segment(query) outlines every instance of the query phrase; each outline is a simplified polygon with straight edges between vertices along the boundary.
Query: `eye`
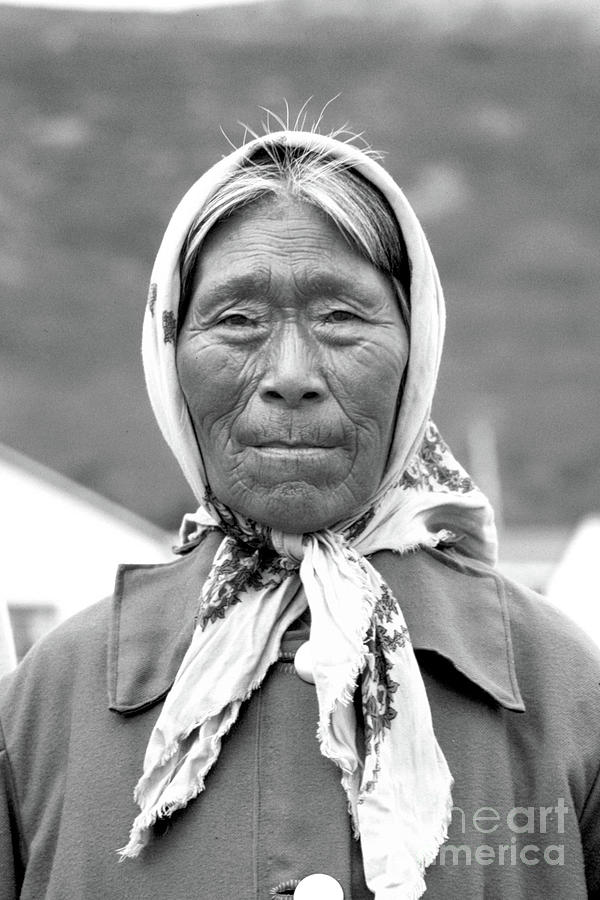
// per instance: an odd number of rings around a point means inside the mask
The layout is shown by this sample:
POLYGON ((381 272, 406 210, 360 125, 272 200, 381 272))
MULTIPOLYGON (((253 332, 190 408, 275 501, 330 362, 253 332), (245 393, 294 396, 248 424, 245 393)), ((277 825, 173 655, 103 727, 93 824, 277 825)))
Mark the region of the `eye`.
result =
POLYGON ((235 327, 251 326, 254 322, 247 316, 241 313, 233 313, 222 317, 217 324, 235 327))
POLYGON ((331 323, 341 323, 353 321, 360 321, 360 317, 350 310, 344 309, 338 309, 330 312, 325 316, 325 321, 331 323))

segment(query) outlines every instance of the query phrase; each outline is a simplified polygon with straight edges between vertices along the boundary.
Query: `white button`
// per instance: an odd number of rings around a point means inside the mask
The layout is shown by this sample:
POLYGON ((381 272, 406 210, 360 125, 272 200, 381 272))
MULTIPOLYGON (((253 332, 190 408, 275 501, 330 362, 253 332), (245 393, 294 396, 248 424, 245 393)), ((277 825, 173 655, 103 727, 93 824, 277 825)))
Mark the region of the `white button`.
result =
POLYGON ((343 900, 344 894, 342 887, 336 879, 326 874, 313 874, 306 877, 299 882, 293 894, 294 900, 343 900))
POLYGON ((315 678, 313 672, 313 662, 311 649, 309 641, 305 641, 297 650, 294 659, 294 665, 298 675, 303 680, 308 683, 315 684, 315 678))

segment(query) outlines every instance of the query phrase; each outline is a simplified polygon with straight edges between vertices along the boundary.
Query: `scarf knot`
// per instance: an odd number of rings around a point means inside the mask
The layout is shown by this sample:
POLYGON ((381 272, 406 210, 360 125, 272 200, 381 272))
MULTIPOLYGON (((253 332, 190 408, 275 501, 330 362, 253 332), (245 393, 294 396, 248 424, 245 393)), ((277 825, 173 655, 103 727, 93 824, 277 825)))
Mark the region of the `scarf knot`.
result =
POLYGON ((304 556, 305 548, 305 536, 301 534, 289 534, 274 530, 271 533, 271 542, 275 551, 280 557, 293 563, 300 564, 304 556))

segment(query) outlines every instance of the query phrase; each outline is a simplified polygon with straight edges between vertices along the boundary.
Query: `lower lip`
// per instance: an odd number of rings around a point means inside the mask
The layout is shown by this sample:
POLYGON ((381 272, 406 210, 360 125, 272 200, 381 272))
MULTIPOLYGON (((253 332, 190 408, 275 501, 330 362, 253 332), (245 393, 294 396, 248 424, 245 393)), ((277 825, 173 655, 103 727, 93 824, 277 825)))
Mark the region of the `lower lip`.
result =
POLYGON ((333 448, 329 447, 291 446, 281 446, 283 445, 271 446, 267 445, 265 446, 258 446, 254 448, 259 454, 275 458, 286 459, 293 458, 304 459, 321 458, 324 454, 332 452, 333 448))
POLYGON ((285 485, 292 486, 295 482, 323 489, 340 480, 345 474, 347 467, 344 461, 344 455, 336 448, 327 447, 287 446, 267 446, 253 446, 245 460, 244 469, 245 477, 265 488, 276 490, 283 489, 285 485))

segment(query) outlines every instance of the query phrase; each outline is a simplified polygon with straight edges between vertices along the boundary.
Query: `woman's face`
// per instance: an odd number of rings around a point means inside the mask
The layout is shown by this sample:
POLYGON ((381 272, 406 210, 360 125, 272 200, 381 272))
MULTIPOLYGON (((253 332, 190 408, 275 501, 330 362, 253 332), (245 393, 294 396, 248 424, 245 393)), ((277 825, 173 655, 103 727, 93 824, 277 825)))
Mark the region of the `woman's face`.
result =
POLYGON ((189 307, 178 341, 177 364, 181 386, 188 404, 211 489, 217 498, 235 511, 288 534, 320 530, 349 517, 368 501, 379 486, 389 451, 401 378, 408 359, 408 340, 390 280, 350 247, 333 223, 317 209, 296 200, 270 200, 253 205, 214 227, 203 243, 189 307))

